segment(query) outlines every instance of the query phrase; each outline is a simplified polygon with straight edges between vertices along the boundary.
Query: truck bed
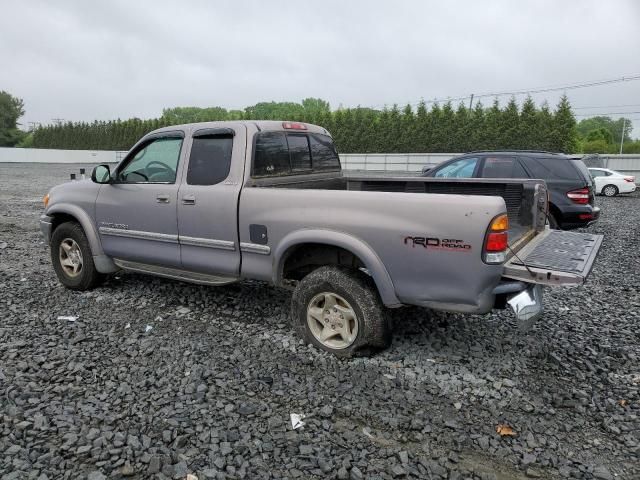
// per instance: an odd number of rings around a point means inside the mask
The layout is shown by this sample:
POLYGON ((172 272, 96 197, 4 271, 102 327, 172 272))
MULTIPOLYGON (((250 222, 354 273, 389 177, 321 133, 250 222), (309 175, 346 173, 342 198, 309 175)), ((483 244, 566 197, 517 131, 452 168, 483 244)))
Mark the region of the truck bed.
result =
MULTIPOLYGON (((403 177, 338 176, 334 174, 306 175, 300 178, 294 176, 257 180, 253 186, 262 187, 337 190, 407 193, 423 193, 449 195, 465 195, 498 196, 504 199, 509 219, 509 242, 512 249, 517 251, 522 240, 544 229, 546 205, 534 205, 536 190, 547 189, 540 180, 516 179, 461 179, 418 177, 403 177)), ((538 197, 547 199, 545 194, 538 197)))

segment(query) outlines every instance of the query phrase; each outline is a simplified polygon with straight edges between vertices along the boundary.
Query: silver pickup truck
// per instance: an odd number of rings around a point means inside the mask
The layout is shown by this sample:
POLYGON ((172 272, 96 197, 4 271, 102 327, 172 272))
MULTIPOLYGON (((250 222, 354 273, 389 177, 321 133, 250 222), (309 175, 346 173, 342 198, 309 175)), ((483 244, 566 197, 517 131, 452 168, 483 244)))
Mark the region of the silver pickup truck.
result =
POLYGON ((62 285, 80 291, 96 287, 108 274, 122 269, 207 285, 224 285, 247 277, 293 289, 291 308, 292 323, 304 340, 339 356, 362 354, 388 345, 391 335, 386 308, 414 305, 445 311, 480 314, 511 305, 519 321, 529 322, 542 314, 542 285, 582 284, 590 270, 602 240, 601 236, 551 230, 546 226, 547 191, 543 180, 396 178, 343 176, 331 135, 322 127, 297 122, 241 121, 191 124, 159 129, 143 137, 117 166, 99 165, 93 171, 91 180, 71 182, 55 187, 44 197, 45 211, 39 223, 50 248, 53 266, 62 285))

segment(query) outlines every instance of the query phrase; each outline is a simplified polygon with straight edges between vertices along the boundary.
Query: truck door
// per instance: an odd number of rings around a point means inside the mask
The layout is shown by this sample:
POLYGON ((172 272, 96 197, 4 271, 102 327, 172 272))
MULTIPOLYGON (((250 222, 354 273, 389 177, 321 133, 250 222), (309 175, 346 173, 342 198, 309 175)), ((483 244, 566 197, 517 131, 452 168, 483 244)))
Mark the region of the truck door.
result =
POLYGON ((103 248, 106 254, 115 258, 145 264, 180 267, 180 255, 178 239, 176 201, 178 189, 177 179, 184 134, 182 130, 152 135, 136 146, 112 174, 113 182, 101 186, 96 202, 96 221, 103 248))
POLYGON ((183 269, 195 272, 235 277, 239 276, 240 264, 240 253, 238 243, 237 211, 245 161, 246 141, 246 127, 239 125, 233 128, 207 128, 195 131, 192 136, 192 142, 186 174, 178 192, 178 226, 182 265, 183 269))

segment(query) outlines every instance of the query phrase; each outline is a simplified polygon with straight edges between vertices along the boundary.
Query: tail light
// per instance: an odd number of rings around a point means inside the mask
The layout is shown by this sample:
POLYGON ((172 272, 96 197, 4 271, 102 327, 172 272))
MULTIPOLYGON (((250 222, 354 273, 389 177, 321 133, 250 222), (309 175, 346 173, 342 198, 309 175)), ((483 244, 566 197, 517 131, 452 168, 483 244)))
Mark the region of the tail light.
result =
POLYGON ((631 183, 635 183, 635 177, 633 176, 628 176, 624 177, 624 179, 625 181, 631 183))
POLYGON ((281 126, 285 129, 300 130, 307 130, 307 126, 305 124, 296 122, 283 122, 281 126))
POLYGON ((566 193, 567 197, 575 203, 580 204, 589 204, 589 193, 590 193, 588 188, 581 188, 579 189, 573 190, 566 193))
POLYGON ((506 259, 506 253, 508 246, 508 232, 509 224, 507 214, 503 214, 494 218, 488 228, 485 238, 483 253, 483 259, 485 263, 492 264, 498 264, 503 263, 506 259))

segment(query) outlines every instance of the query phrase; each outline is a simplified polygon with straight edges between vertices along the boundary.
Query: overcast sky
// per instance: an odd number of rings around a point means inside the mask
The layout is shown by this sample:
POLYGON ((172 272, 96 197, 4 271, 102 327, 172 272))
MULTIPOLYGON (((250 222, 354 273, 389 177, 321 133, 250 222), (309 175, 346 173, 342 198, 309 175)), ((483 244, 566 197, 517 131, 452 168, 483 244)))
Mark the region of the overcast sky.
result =
MULTIPOLYGON (((24 99, 26 111, 22 124, 32 121, 50 123, 52 118, 79 120, 158 117, 166 106, 220 106, 240 109, 260 101, 297 101, 310 96, 327 99, 333 106, 378 106, 465 95, 563 85, 640 74, 640 2, 632 0, 514 1, 335 1, 275 0, 263 1, 65 0, 49 1, 17 0, 3 3, 0 19, 0 89, 24 99)), ((640 137, 640 80, 567 91, 577 114, 625 112, 635 120, 633 137, 640 137)), ((560 93, 533 94, 538 103, 546 98, 554 105, 560 93)))

